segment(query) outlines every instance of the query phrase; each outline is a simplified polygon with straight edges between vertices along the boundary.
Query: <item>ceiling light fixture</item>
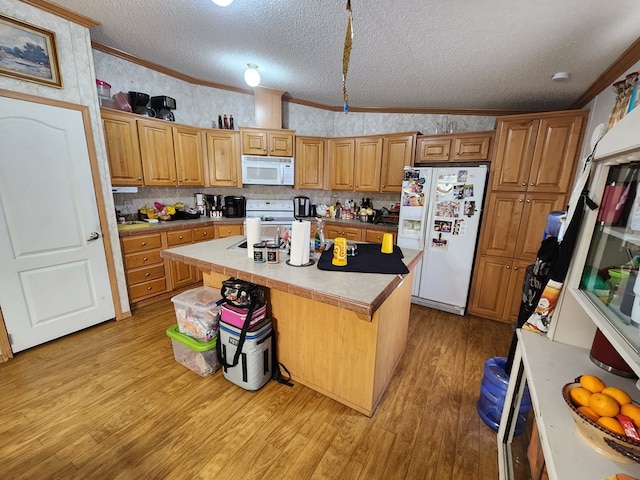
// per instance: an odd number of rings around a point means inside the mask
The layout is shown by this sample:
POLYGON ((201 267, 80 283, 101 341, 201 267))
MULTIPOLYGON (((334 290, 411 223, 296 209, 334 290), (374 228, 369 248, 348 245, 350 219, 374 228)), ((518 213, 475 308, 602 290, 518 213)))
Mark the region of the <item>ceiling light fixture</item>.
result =
POLYGON ((566 81, 570 79, 570 73, 568 72, 557 72, 552 76, 552 80, 557 82, 561 82, 566 81))
POLYGON ((212 0, 212 2, 219 6, 224 7, 228 6, 234 1, 232 0, 212 0))
POLYGON ((258 71, 258 66, 254 64, 249 63, 245 72, 244 75, 245 82, 252 87, 258 86, 260 82, 260 75, 258 71))

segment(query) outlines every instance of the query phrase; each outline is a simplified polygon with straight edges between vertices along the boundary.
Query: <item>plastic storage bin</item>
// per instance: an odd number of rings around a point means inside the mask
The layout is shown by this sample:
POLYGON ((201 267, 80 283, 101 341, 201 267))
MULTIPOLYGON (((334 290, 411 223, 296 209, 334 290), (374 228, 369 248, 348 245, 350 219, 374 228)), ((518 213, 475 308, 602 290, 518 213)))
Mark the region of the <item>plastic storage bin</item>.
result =
MULTIPOLYGON (((481 383, 480 393, 477 405, 477 411, 484 423, 496 431, 498 431, 505 399, 509 378, 505 371, 506 361, 506 357, 493 357, 486 361, 484 367, 484 374, 481 383)), ((527 416, 531 406, 531 401, 529 392, 526 386, 521 403, 514 433, 516 435, 522 434, 526 429, 527 416)))
POLYGON ((176 296, 171 299, 174 304, 179 331, 194 338, 208 342, 217 336, 220 314, 220 308, 217 304, 222 301, 219 290, 209 287, 200 287, 182 293, 176 296))
POLYGON ((204 342, 179 332, 177 323, 167 329, 166 334, 171 338, 173 347, 174 356, 176 361, 201 376, 209 376, 216 372, 220 367, 216 350, 217 336, 208 342, 204 342))

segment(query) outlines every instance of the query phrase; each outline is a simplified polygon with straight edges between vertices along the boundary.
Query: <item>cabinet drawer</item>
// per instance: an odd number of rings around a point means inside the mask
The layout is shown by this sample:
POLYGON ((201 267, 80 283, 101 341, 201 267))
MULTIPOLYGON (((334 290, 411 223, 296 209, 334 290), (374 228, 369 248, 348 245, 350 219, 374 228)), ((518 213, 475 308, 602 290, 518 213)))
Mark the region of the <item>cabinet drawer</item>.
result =
POLYGON ((155 233, 157 234, 144 235, 121 238, 123 252, 124 254, 162 248, 162 240, 161 233, 155 233))
POLYGON ((165 269, 163 264, 159 264, 145 268, 133 270, 127 272, 127 280, 129 285, 134 285, 140 283, 165 277, 165 269))
POLYGON ((217 238, 221 238, 238 235, 243 235, 243 224, 238 224, 236 225, 218 225, 214 228, 216 229, 215 236, 217 238))
POLYGON ((166 279, 164 277, 159 279, 130 286, 129 291, 130 297, 130 301, 133 302, 140 300, 146 297, 154 295, 165 292, 167 290, 166 279))
POLYGON ((364 241, 370 243, 382 243, 383 235, 386 233, 391 233, 393 236, 393 243, 396 244, 396 233, 391 231, 386 231, 374 229, 366 229, 364 232, 364 241))
POLYGON ((193 239, 193 229, 186 229, 185 230, 173 231, 167 232, 167 243, 169 247, 187 244, 192 243, 193 239))
POLYGON ((160 249, 152 251, 136 253, 136 254, 125 255, 125 267, 127 270, 148 265, 161 264, 164 262, 160 255, 160 249))
POLYGON ((214 226, 208 226, 206 227, 198 227, 193 229, 193 238, 194 242, 197 242, 207 240, 215 239, 214 226))

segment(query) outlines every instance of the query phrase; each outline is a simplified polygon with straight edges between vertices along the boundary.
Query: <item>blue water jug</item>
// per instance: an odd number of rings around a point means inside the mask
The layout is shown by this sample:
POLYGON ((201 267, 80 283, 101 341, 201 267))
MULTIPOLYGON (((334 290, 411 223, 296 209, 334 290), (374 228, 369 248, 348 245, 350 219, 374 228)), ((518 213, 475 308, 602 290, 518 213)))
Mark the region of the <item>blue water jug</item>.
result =
MULTIPOLYGON (((477 410, 480 417, 485 423, 495 431, 498 431, 508 385, 509 377, 505 371, 506 361, 506 357, 494 357, 489 359, 485 362, 484 369, 484 374, 481 383, 480 394, 477 403, 477 410)), ((519 410, 514 435, 521 435, 526 429, 526 424, 528 413, 531 407, 531 401, 529 392, 526 386, 519 410)))

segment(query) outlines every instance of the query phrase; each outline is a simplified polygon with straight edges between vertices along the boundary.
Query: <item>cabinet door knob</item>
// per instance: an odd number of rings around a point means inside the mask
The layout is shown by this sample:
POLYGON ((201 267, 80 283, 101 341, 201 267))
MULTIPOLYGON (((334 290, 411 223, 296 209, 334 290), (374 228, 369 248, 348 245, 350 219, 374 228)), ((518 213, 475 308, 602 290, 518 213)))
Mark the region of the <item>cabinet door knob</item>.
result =
POLYGON ((506 269, 509 269, 512 268, 508 265, 507 264, 506 269))
POLYGON ((142 246, 146 246, 147 244, 146 240, 145 242, 144 240, 142 243, 142 246))
POLYGON ((526 182, 524 182, 520 185, 525 186, 526 186, 526 182))
POLYGON ((530 186, 534 186, 535 184, 534 183, 530 183, 530 186))
POLYGON ((517 202, 522 203, 523 201, 523 199, 521 198, 517 200, 519 201, 517 202))
POLYGON ((150 272, 146 272, 145 275, 145 277, 149 277, 150 276, 150 272))
POLYGON ((527 199, 527 203, 531 203, 531 200, 529 199, 527 199))
POLYGON ((518 269, 518 267, 514 267, 514 271, 517 271, 518 269))
POLYGON ((143 260, 144 261, 146 262, 148 259, 147 257, 144 257, 143 260))
POLYGON ((138 180, 141 181, 142 179, 142 177, 138 177, 138 180))
POLYGON ((203 236, 207 236, 208 232, 203 232, 203 236))
POLYGON ((179 182, 183 182, 183 179, 181 178, 180 177, 179 182))
POLYGON ((147 288, 148 291, 152 290, 152 288, 153 287, 149 286, 147 288))
POLYGON ((444 156, 447 157, 448 157, 449 154, 447 153, 446 152, 444 156))
POLYGON ((181 236, 180 234, 179 239, 182 240, 183 238, 182 234, 181 236))

